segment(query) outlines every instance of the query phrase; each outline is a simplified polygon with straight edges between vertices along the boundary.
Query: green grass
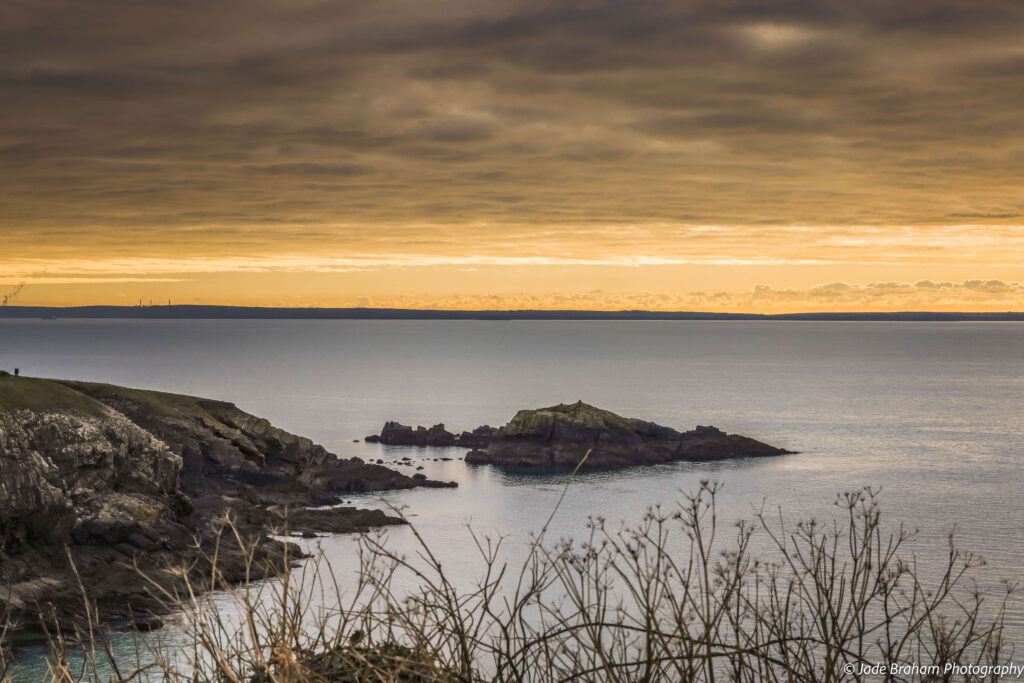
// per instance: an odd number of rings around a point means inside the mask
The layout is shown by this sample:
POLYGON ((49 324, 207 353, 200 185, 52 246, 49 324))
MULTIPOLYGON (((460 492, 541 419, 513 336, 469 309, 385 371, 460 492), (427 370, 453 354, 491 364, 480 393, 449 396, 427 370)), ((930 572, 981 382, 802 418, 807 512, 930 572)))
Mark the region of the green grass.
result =
POLYGON ((218 432, 230 429, 231 416, 239 410, 231 403, 194 396, 124 387, 115 385, 67 380, 55 380, 66 387, 123 413, 140 427, 151 431, 160 423, 184 422, 201 424, 218 432))
POLYGON ((71 411, 90 416, 99 416, 103 414, 102 405, 95 400, 57 381, 20 376, 13 376, 5 373, 0 375, 0 412, 11 412, 19 410, 30 410, 42 412, 52 412, 71 411))
POLYGON ((211 415, 211 410, 222 403, 199 397, 162 392, 129 388, 114 385, 66 380, 56 380, 63 385, 77 392, 107 404, 112 401, 130 402, 144 408, 151 415, 202 417, 211 415))
POLYGON ((211 408, 217 408, 218 402, 192 396, 128 388, 107 384, 16 376, 0 372, 0 411, 27 410, 55 412, 69 410, 88 415, 102 415, 102 405, 111 401, 122 401, 134 403, 154 415, 170 415, 199 417, 210 414, 211 408))
POLYGON ((193 396, 129 388, 106 384, 54 379, 45 379, 11 375, 0 371, 0 411, 29 410, 51 412, 70 410, 81 414, 97 416, 102 414, 103 403, 109 405, 114 402, 125 402, 135 404, 148 415, 217 419, 218 408, 228 408, 229 404, 193 396))

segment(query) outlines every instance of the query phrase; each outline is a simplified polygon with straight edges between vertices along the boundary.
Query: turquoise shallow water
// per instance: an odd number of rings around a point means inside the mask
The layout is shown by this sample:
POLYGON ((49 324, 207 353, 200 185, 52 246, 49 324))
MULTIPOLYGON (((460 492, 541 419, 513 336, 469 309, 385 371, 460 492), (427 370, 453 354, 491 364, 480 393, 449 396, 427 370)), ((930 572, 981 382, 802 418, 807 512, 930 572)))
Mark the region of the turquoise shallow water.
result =
MULTIPOLYGON (((466 522, 482 533, 503 534, 512 560, 544 522, 561 492, 565 477, 518 475, 434 458, 463 456, 462 452, 403 449, 354 442, 394 418, 408 424, 446 423, 452 430, 505 422, 519 408, 582 400, 616 411, 680 428, 711 423, 800 453, 770 460, 671 465, 581 476, 571 487, 553 523, 552 536, 580 536, 590 514, 611 520, 637 521, 648 504, 671 503, 709 477, 722 483, 721 505, 727 517, 748 517, 759 505, 780 506, 791 519, 831 515, 836 493, 868 485, 879 487, 885 515, 922 530, 912 547, 925 565, 942 556, 944 536, 955 523, 963 544, 988 558, 983 580, 1018 579, 1024 559, 1024 528, 1020 500, 1024 466, 1024 324, 754 322, 306 321, 56 321, 0 321, 0 367, 19 366, 25 374, 101 381, 226 399, 287 429, 313 438, 340 455, 395 460, 410 453, 429 476, 459 481, 457 490, 425 490, 359 497, 360 505, 401 505, 459 580, 472 581, 478 568, 466 522)), ((342 537, 321 541, 343 583, 353 570, 353 539, 342 537)), ((388 532, 394 548, 411 549, 413 541, 407 528, 388 532)), ((1010 615, 1015 634, 1024 635, 1024 605, 1017 601, 1010 615)))

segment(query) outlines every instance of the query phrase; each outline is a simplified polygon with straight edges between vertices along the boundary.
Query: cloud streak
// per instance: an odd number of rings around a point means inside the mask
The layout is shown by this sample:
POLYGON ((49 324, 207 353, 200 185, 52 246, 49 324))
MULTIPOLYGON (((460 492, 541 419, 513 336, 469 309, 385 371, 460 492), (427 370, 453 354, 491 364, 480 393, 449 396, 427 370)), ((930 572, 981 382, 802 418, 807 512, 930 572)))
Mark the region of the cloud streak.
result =
POLYGON ((702 291, 679 293, 660 291, 647 291, 620 293, 597 290, 573 293, 511 293, 442 297, 423 297, 363 298, 361 305, 383 307, 480 310, 565 309, 783 313, 834 311, 914 311, 1021 310, 1024 306, 1024 283, 995 280, 968 280, 957 283, 925 281, 906 283, 897 281, 856 284, 837 282, 817 285, 807 289, 775 288, 769 285, 758 285, 748 292, 702 291))
POLYGON ((1014 0, 936 0, 840 2, 545 0, 381 0, 372 3, 319 0, 131 1, 95 3, 10 1, 0 8, 0 267, 9 276, 47 264, 74 273, 395 267, 440 264, 494 265, 817 264, 933 265, 941 279, 954 264, 990 267, 1018 263, 1024 232, 1024 91, 1020 87, 1024 6, 1014 0))

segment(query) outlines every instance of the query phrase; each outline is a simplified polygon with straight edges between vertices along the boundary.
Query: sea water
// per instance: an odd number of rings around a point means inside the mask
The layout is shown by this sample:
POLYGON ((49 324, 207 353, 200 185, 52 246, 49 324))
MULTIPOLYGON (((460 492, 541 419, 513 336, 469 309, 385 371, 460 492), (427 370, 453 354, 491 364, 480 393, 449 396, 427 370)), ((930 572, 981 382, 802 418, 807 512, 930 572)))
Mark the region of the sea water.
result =
MULTIPOLYGON (((955 525, 960 545, 984 555, 988 563, 979 576, 988 584, 1019 577, 1024 559, 1024 412, 1024 324, 728 321, 440 321, 0 320, 0 368, 20 367, 23 374, 102 382, 225 399, 290 431, 310 437, 338 455, 396 463, 406 456, 428 477, 457 481, 458 489, 428 489, 344 497, 363 507, 401 506, 453 578, 468 585, 477 579, 481 564, 467 525, 481 535, 502 536, 511 562, 519 558, 550 515, 566 484, 566 474, 532 475, 464 465, 461 450, 388 447, 361 442, 390 419, 417 426, 443 422, 451 432, 504 423, 518 410, 581 400, 612 411, 685 430, 702 423, 749 436, 799 453, 777 458, 700 464, 682 463, 580 475, 572 482, 551 524, 550 538, 583 537, 589 516, 636 523, 649 505, 671 505, 709 479, 723 484, 718 506, 726 518, 749 518, 764 505, 794 520, 833 515, 836 494, 868 486, 879 488, 884 518, 921 530, 909 547, 926 570, 945 561, 945 536, 955 525)), ((318 540, 343 585, 354 581, 356 541, 349 535, 318 540)), ((1024 601, 1013 600, 1009 614, 1010 636, 1024 645, 1024 601)), ((388 542, 398 553, 416 551, 411 529, 389 528, 388 542)), ((40 655, 29 653, 22 666, 40 655)))

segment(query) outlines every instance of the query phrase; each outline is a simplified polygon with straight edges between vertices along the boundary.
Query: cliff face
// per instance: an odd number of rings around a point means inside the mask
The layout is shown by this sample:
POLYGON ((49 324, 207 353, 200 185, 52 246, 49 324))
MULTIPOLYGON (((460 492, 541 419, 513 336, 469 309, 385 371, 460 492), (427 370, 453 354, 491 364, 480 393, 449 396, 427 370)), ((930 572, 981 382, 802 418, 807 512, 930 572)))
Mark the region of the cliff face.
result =
POLYGON ((291 434, 226 402, 105 385, 14 377, 0 372, 0 585, 0 616, 49 614, 59 619, 76 618, 82 606, 78 577, 106 616, 160 611, 136 565, 150 578, 173 591, 183 579, 174 567, 191 564, 193 581, 207 575, 214 545, 226 581, 242 579, 246 571, 242 550, 217 537, 224 513, 231 512, 243 537, 262 540, 256 564, 258 571, 276 572, 271 560, 282 546, 265 535, 283 523, 289 505, 297 514, 287 517, 292 531, 353 531, 401 521, 378 512, 343 508, 303 510, 309 504, 336 502, 338 492, 405 488, 442 483, 410 478, 385 467, 338 458, 310 440, 291 434))
POLYGON ((495 465, 523 468, 574 469, 590 451, 582 467, 586 469, 608 469, 681 460, 703 461, 737 457, 760 457, 784 454, 788 452, 743 436, 727 434, 713 427, 700 427, 690 432, 682 432, 650 422, 632 418, 626 418, 581 402, 533 410, 522 410, 492 438, 486 450, 474 450, 466 456, 466 463, 495 465))
MULTIPOLYGON (((139 526, 122 515, 123 499, 128 497, 149 511, 141 517, 152 524, 159 518, 174 518, 171 508, 182 504, 176 493, 182 462, 167 446, 120 414, 100 404, 85 400, 76 408, 57 406, 56 410, 20 408, 0 412, 0 520, 2 552, 8 554, 32 544, 62 544, 84 536, 101 519, 112 525, 139 526)), ((1 389, 12 391, 23 386, 40 394, 52 389, 28 378, 0 378, 1 389)), ((57 398, 67 397, 61 387, 51 387, 57 398)))
POLYGON ((244 493, 270 503, 318 500, 331 503, 338 492, 410 488, 421 483, 383 466, 367 464, 358 459, 342 460, 308 439, 275 427, 266 420, 245 412, 230 403, 182 395, 130 389, 109 385, 68 381, 64 386, 116 410, 159 439, 182 459, 181 487, 188 495, 206 497, 244 493))

